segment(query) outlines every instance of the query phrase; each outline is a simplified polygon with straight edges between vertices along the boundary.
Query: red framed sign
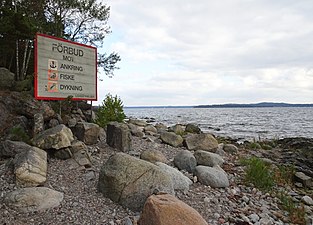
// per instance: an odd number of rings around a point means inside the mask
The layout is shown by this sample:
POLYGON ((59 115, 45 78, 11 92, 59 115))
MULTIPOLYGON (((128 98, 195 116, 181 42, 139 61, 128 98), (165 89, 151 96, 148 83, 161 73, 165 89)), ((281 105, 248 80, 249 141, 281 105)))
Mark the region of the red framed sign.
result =
POLYGON ((54 37, 43 34, 36 34, 35 45, 35 98, 45 100, 60 100, 65 99, 71 96, 73 100, 86 100, 97 101, 97 48, 59 38, 54 37))

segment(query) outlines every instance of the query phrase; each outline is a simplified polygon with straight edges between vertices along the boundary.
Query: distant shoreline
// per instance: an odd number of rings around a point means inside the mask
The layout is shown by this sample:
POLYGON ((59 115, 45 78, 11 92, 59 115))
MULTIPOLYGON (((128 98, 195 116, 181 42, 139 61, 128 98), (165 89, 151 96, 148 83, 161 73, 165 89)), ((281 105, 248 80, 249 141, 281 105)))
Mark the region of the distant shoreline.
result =
POLYGON ((313 107, 313 104, 296 104, 282 103, 262 102, 261 103, 241 104, 232 103, 224 104, 203 105, 191 106, 127 106, 123 108, 127 109, 131 109, 150 108, 197 108, 264 108, 283 107, 313 107))

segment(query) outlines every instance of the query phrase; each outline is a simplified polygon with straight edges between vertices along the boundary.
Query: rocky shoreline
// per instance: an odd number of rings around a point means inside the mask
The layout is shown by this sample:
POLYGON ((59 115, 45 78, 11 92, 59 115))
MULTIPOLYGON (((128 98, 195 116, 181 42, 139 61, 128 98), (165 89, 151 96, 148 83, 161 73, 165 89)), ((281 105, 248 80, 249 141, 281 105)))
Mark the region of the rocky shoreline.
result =
MULTIPOLYGON (((42 138, 33 139, 33 143, 40 150, 19 141, 2 140, 0 150, 0 224, 70 224, 149 225, 156 217, 151 217, 151 208, 142 205, 141 199, 148 182, 152 185, 147 193, 155 197, 162 195, 163 201, 167 201, 184 210, 195 210, 194 216, 186 224, 210 224, 278 224, 313 224, 312 160, 312 140, 300 138, 277 140, 267 140, 261 143, 246 143, 239 145, 232 140, 228 140, 202 133, 194 124, 169 127, 160 124, 152 125, 142 120, 133 119, 124 124, 112 124, 105 132, 90 123, 73 121, 85 114, 75 110, 73 114, 61 124, 52 119, 43 119, 36 113, 32 113, 32 118, 37 118, 35 128, 42 138), (306 175, 305 177, 298 176, 294 183, 275 186, 275 189, 283 191, 295 203, 301 205, 305 220, 301 222, 292 221, 288 212, 282 208, 281 200, 271 191, 262 191, 248 184, 245 180, 245 167, 239 160, 254 156, 275 166, 288 164, 294 165, 296 172, 306 175), (35 202, 34 198, 29 202, 17 202, 26 195, 18 191, 26 188, 32 189, 52 190, 58 193, 45 205, 35 202), (122 175, 129 174, 122 179, 123 189, 117 200, 112 191, 118 192, 119 187, 113 186, 112 180, 117 180, 116 174, 122 175), (172 180, 174 176, 165 174, 173 169, 179 174, 173 183, 165 181, 169 175, 172 180), (164 185, 154 186, 153 179, 157 173, 164 185), (132 168, 143 168, 148 167, 143 173, 131 178, 139 169, 132 170, 132 168), (49 124, 50 128, 40 129, 39 123, 49 124), (210 177, 212 170, 218 172, 217 179, 210 177), (105 188, 101 190, 99 183, 106 179, 105 188), (175 199, 166 196, 164 192, 172 192, 175 199), (146 176, 150 170, 155 170, 152 175, 146 176), (56 138, 57 142, 51 141, 51 135, 56 138), (47 161, 46 167, 40 161, 47 161), (119 168, 125 162, 124 170, 119 168), (123 180, 131 180, 125 185, 123 180), (138 189, 132 184, 140 184, 138 189), (133 190, 142 190, 140 193, 133 190), (62 133, 67 135, 54 135, 62 133)), ((168 208, 167 213, 162 218, 170 218, 166 221, 159 224, 184 224, 175 221, 175 212, 168 208)), ((156 198, 152 200, 152 206, 161 207, 156 198)), ((47 200, 50 195, 42 194, 47 200)), ((46 108, 46 112, 51 112, 46 108)))

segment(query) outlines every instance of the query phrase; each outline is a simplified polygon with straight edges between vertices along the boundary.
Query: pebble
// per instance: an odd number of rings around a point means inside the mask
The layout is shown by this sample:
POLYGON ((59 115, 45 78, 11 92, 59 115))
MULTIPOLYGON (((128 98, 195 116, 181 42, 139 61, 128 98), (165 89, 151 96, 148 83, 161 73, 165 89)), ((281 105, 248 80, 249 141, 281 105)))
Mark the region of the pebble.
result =
POLYGON ((306 195, 307 196, 303 196, 301 199, 304 204, 305 202, 305 204, 310 206, 313 205, 313 201, 312 198, 306 195))

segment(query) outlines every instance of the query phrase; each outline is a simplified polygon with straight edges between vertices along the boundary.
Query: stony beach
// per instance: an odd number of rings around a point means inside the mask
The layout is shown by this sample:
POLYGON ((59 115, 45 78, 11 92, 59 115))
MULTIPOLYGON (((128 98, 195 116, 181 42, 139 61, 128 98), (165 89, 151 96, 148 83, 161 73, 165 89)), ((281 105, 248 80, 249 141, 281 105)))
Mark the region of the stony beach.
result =
MULTIPOLYGON (((49 158, 47 180, 43 186, 64 193, 64 198, 59 206, 42 212, 20 213, 8 207, 1 201, 0 220, 1 224, 79 224, 106 224, 111 225, 128 224, 135 224, 141 214, 123 207, 106 198, 98 191, 97 186, 101 166, 111 155, 116 153, 116 149, 108 146, 104 140, 88 147, 88 151, 91 153, 92 165, 88 168, 76 165, 71 159, 64 160, 49 158)), ((227 188, 215 188, 199 183, 191 173, 184 172, 193 182, 188 191, 176 191, 176 197, 198 211, 208 224, 291 224, 286 211, 280 209, 278 198, 268 193, 262 192, 255 188, 245 185, 243 181, 244 169, 239 163, 240 158, 251 154, 258 155, 263 151, 244 149, 239 147, 238 152, 234 154, 225 153, 223 157, 224 161, 222 168, 227 172, 230 184, 227 188)), ((186 147, 173 147, 162 142, 156 134, 142 137, 131 136, 132 148, 129 154, 138 158, 143 151, 154 149, 162 152, 168 160, 168 164, 172 166, 175 155, 186 147)), ((5 196, 5 194, 18 188, 14 182, 14 176, 6 168, 5 161, 1 161, 0 179, 1 197, 5 196)), ((305 192, 301 189, 291 187, 282 187, 295 199, 301 202, 305 192)), ((313 206, 308 203, 304 207, 308 219, 307 224, 311 224, 309 220, 312 216, 313 206)), ((308 190, 308 195, 312 196, 312 192, 308 190)))

